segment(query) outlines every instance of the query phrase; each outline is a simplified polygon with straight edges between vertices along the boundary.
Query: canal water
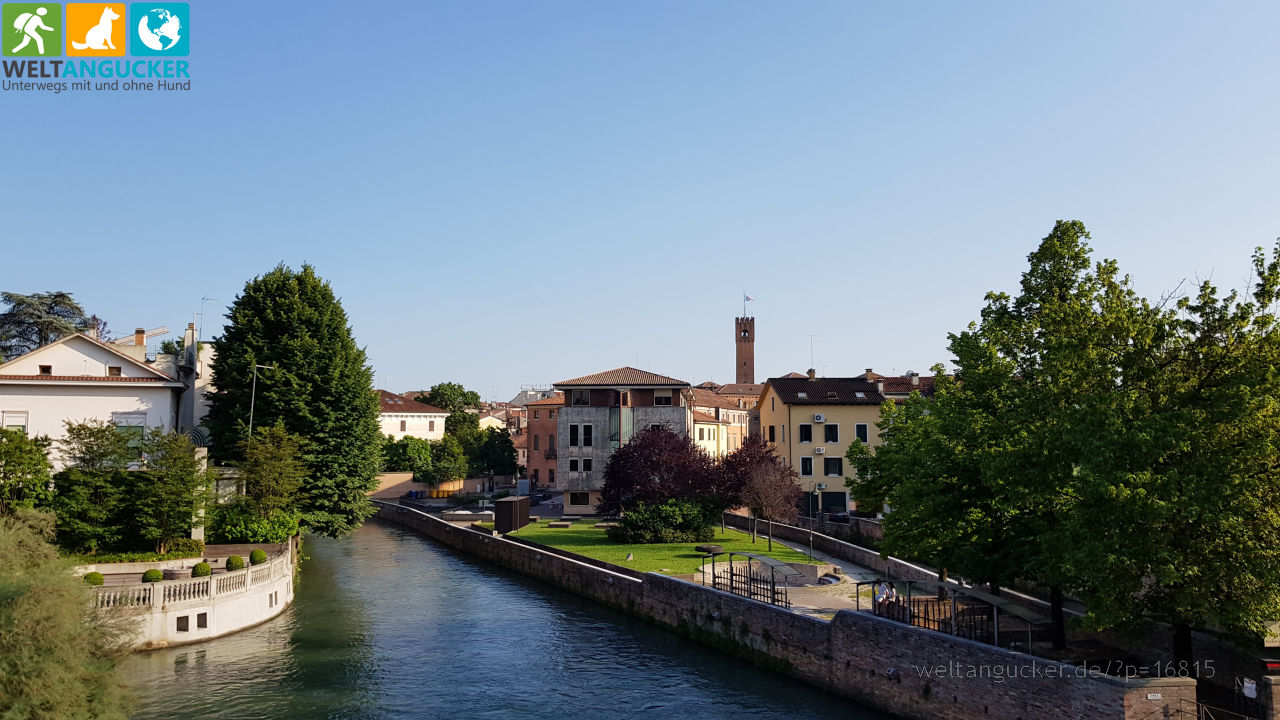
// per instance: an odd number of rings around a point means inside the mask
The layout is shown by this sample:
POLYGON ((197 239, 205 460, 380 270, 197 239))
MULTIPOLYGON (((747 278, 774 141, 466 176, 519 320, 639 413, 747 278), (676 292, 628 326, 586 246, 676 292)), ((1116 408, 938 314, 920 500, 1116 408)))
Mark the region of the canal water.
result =
POLYGON ((202 644, 131 655, 123 671, 138 700, 133 717, 141 719, 323 718, 340 719, 425 718, 629 718, 635 716, 798 720, 806 718, 882 719, 887 717, 794 680, 725 657, 696 643, 503 569, 458 554, 398 526, 373 521, 340 542, 308 537, 294 605, 279 618, 248 631, 202 644))

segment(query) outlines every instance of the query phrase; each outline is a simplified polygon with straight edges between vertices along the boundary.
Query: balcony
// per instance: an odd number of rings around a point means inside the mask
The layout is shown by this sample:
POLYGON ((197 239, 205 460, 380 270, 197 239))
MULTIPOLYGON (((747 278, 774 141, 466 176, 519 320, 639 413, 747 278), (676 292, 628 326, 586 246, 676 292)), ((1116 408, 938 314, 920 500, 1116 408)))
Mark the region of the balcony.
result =
POLYGON ((544 458, 548 460, 554 459, 558 458, 557 451, 553 449, 554 450, 547 450, 544 454, 544 458))

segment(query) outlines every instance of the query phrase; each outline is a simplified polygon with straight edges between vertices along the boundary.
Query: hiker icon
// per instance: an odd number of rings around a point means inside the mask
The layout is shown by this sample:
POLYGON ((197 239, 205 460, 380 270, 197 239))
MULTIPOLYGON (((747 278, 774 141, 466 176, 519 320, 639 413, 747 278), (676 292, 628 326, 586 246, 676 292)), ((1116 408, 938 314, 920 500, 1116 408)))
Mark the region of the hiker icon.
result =
POLYGON ((44 40, 38 31, 55 32, 54 28, 49 27, 44 24, 42 19, 48 12, 46 7, 38 7, 33 14, 29 12, 18 15, 14 22, 15 31, 24 35, 21 43, 14 47, 11 53, 16 54, 24 48, 34 39, 38 54, 44 56, 44 40))

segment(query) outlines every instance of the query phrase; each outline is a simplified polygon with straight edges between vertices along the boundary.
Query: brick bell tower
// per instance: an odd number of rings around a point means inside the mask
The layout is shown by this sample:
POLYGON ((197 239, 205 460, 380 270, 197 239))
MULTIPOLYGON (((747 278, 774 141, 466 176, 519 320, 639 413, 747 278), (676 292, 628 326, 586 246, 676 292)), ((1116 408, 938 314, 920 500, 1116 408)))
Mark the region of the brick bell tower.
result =
POLYGON ((755 340, 754 317, 737 317, 735 321, 736 359, 736 384, 754 384, 754 344, 755 340))

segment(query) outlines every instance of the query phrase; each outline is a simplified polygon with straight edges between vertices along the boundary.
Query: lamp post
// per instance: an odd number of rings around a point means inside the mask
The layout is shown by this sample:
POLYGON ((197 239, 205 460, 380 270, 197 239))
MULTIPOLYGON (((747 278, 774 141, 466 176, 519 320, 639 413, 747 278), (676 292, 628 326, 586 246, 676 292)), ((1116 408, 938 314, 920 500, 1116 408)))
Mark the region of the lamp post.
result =
POLYGON ((251 445, 253 436, 252 434, 254 422, 254 415, 256 396, 256 383, 259 368, 264 369, 269 369, 273 370, 278 369, 273 365, 267 365, 255 364, 253 368, 253 376, 251 394, 251 401, 248 426, 249 436, 248 441, 251 445))
POLYGON ((826 489, 825 483, 817 482, 811 484, 811 492, 810 507, 811 511, 810 520, 808 524, 809 534, 809 554, 811 561, 813 558, 813 527, 817 513, 814 509, 817 497, 817 493, 826 489))

